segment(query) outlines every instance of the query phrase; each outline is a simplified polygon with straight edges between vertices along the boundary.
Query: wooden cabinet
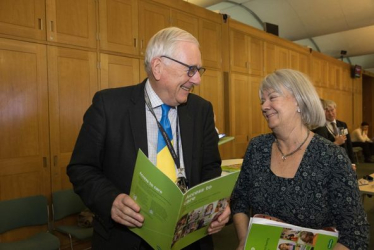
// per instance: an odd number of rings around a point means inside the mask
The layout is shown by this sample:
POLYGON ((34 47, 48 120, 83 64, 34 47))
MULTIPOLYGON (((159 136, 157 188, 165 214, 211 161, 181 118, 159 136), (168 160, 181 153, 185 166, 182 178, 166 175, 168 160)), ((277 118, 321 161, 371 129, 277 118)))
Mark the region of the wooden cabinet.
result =
POLYGON ((307 54, 299 53, 299 66, 298 70, 306 74, 307 75, 309 75, 310 71, 310 62, 309 55, 307 54))
POLYGON ((194 35, 200 41, 200 48, 202 55, 203 66, 219 69, 221 68, 222 61, 221 40, 221 24, 201 18, 195 17, 192 15, 164 6, 159 5, 146 1, 139 1, 139 28, 140 50, 140 55, 144 56, 147 45, 152 36, 160 30, 167 27, 172 26, 180 27, 194 35))
POLYGON ((230 33, 230 69, 233 71, 243 73, 247 73, 248 71, 249 49, 249 37, 243 32, 242 32, 235 30, 231 30, 230 33))
POLYGON ((202 59, 204 67, 210 67, 214 68, 219 69, 221 68, 222 60, 222 51, 221 24, 216 23, 208 20, 203 19, 199 19, 199 36, 200 48, 202 56, 202 59))
POLYGON ((346 67, 342 69, 342 80, 341 84, 342 84, 341 88, 342 90, 352 92, 353 90, 353 85, 352 87, 353 79, 351 77, 351 72, 350 67, 346 67))
POLYGON ((41 40, 46 40, 45 23, 45 0, 34 0, 30 1, 18 0, 0 0, 0 33, 17 37, 34 39, 41 40))
POLYGON ((296 51, 290 50, 289 51, 289 68, 297 70, 302 72, 308 75, 309 73, 309 58, 307 54, 300 53, 296 51))
POLYGON ((199 40, 199 21, 198 17, 188 14, 178 10, 172 9, 171 12, 171 26, 179 27, 180 28, 190 33, 199 40))
POLYGON ((262 40, 254 37, 251 37, 243 32, 232 29, 230 32, 230 62, 231 70, 237 72, 246 73, 254 75, 262 76, 264 71, 264 52, 263 54, 264 46, 262 40))
POLYGON ((337 89, 342 89, 341 83, 342 81, 342 72, 341 67, 333 63, 329 63, 329 80, 327 85, 329 88, 339 90, 337 89))
POLYGON ((250 121, 251 125, 249 132, 249 138, 252 138, 256 136, 270 132, 267 122, 264 117, 262 113, 260 97, 259 96, 259 87, 261 83, 262 79, 261 77, 257 77, 251 76, 248 81, 250 85, 250 96, 251 94, 250 103, 247 105, 250 105, 250 113, 251 117, 250 121))
POLYGON ((249 103, 251 95, 250 94, 250 88, 249 79, 247 75, 236 73, 231 73, 230 78, 230 93, 229 97, 230 99, 230 129, 231 127, 230 135, 235 136, 233 151, 233 158, 241 158, 244 156, 249 140, 249 135, 251 127, 250 118, 251 120, 250 111, 251 107, 250 107, 249 103))
POLYGON ((263 41, 260 39, 256 39, 258 38, 251 37, 250 42, 250 50, 249 73, 252 75, 262 76, 263 74, 264 69, 263 60, 264 62, 263 55, 263 41))
POLYGON ((50 46, 48 49, 49 101, 50 123, 51 157, 52 191, 69 188, 72 186, 66 174, 66 167, 69 163, 72 151, 82 124, 82 118, 85 112, 92 102, 92 98, 94 94, 98 89, 97 78, 97 65, 96 53, 72 49, 68 49, 50 46))
POLYGON ((46 46, 37 44, 5 39, 0 39, 0 136, 1 140, 0 153, 0 200, 6 200, 16 198, 42 194, 47 196, 50 192, 50 163, 48 116, 48 94, 46 62, 46 46))
POLYGON ((277 69, 282 69, 289 68, 289 50, 283 47, 278 46, 276 47, 277 69))
POLYGON ((275 71, 277 68, 276 46, 275 44, 269 42, 265 42, 264 49, 264 58, 265 64, 264 62, 265 73, 266 75, 271 73, 275 71))
POLYGON ((65 44, 74 45, 91 48, 96 48, 96 11, 95 0, 46 0, 47 26, 47 40, 53 42, 65 44))
POLYGON ((322 87, 327 87, 328 79, 328 62, 325 61, 317 57, 312 57, 311 73, 312 79, 314 82, 315 86, 322 87))
POLYGON ((291 50, 289 52, 289 63, 290 61, 289 65, 291 69, 293 69, 298 70, 299 68, 299 53, 295 51, 291 50))
POLYGON ((99 33, 100 49, 107 51, 112 51, 136 55, 138 55, 139 51, 138 30, 138 0, 99 0, 99 24, 100 29, 99 33))
POLYGON ((212 103, 215 115, 216 115, 216 126, 221 132, 225 132, 225 127, 224 120, 225 122, 224 105, 224 87, 223 83, 222 72, 218 70, 214 70, 208 69, 204 74, 200 85, 195 87, 194 92, 212 103))
POLYGON ((259 95, 259 86, 262 80, 262 77, 256 76, 252 76, 236 73, 231 73, 230 78, 230 131, 230 135, 235 136, 233 154, 234 159, 243 157, 247 148, 249 142, 253 137, 270 132, 266 121, 262 114, 262 113, 259 95))
POLYGON ((105 54, 100 54, 100 69, 101 77, 100 88, 103 89, 108 88, 112 88, 131 85, 138 84, 140 80, 139 77, 139 60, 137 59, 105 54))
POLYGON ((140 50, 140 54, 144 56, 147 45, 152 36, 162 29, 170 26, 170 8, 163 6, 144 1, 139 1, 139 28, 140 50))

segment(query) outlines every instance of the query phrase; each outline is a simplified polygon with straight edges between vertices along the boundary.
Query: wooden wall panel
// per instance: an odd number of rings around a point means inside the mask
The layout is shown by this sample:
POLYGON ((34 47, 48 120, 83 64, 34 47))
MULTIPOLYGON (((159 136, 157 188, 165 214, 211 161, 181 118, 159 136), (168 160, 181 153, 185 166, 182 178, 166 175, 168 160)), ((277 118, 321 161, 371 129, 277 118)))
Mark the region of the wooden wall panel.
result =
POLYGON ((48 195, 50 191, 49 144, 48 111, 48 105, 47 92, 48 94, 46 63, 46 49, 45 45, 36 44, 5 39, 0 39, 0 136, 0 200, 5 200, 33 195, 41 194, 48 195))
POLYGON ((96 62, 97 62, 96 53, 50 46, 48 49, 48 57, 49 91, 50 123, 51 147, 52 191, 69 188, 71 185, 66 174, 66 167, 69 163, 72 151, 83 121, 83 115, 92 102, 92 98, 95 92, 99 89, 98 84, 96 62))
POLYGON ((139 59, 118 56, 105 54, 100 54, 101 62, 101 76, 100 89, 111 88, 126 86, 137 84, 140 82, 139 75, 139 59))

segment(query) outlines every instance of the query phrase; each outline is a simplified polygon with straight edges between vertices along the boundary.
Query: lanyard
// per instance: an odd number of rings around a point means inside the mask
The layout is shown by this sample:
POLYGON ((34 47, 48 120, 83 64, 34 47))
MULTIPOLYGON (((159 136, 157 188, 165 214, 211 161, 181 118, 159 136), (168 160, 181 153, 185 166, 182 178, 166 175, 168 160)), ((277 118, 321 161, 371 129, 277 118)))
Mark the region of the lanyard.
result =
POLYGON ((145 88, 144 87, 145 97, 145 101, 148 108, 154 117, 156 121, 158 127, 164 139, 173 159, 177 167, 178 171, 178 173, 176 183, 180 189, 184 194, 188 189, 188 183, 187 179, 183 176, 184 169, 180 167, 179 150, 179 128, 178 123, 179 119, 178 118, 178 113, 177 116, 176 128, 177 146, 177 154, 176 154, 171 142, 166 132, 158 120, 152 108, 148 94, 145 88))
POLYGON ((154 117, 156 121, 158 127, 164 139, 169 150, 178 169, 179 170, 180 169, 179 150, 179 138, 178 119, 178 115, 177 118, 176 132, 177 140, 177 154, 176 154, 171 142, 166 132, 158 120, 154 112, 150 102, 149 97, 145 89, 145 101, 148 108, 154 117))

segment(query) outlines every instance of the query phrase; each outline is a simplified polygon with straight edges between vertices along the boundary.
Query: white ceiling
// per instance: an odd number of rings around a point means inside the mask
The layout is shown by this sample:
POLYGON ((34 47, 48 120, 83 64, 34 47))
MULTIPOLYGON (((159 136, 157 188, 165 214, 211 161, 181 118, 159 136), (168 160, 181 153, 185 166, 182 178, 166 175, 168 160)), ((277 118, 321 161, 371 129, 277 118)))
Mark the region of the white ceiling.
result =
POLYGON ((311 48, 336 58, 341 58, 341 51, 344 50, 348 52, 342 59, 348 63, 361 65, 364 70, 374 73, 374 0, 184 0, 186 1, 219 13, 228 14, 231 18, 247 24, 259 29, 263 30, 263 23, 266 22, 278 25, 280 37, 311 48))

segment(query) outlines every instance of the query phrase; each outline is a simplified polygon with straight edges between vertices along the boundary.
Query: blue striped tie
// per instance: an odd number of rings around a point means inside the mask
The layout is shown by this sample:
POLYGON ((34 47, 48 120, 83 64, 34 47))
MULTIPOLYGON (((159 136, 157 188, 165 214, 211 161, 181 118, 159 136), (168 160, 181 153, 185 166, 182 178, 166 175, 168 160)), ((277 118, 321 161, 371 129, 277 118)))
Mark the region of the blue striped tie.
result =
MULTIPOLYGON (((158 134, 157 157, 157 167, 174 182, 176 181, 176 173, 175 168, 174 161, 169 150, 163 137, 160 130, 159 130, 158 134)), ((162 115, 160 123, 164 129, 172 143, 173 143, 173 138, 172 131, 169 119, 168 118, 168 113, 171 107, 165 104, 161 104, 162 111, 162 115)))

